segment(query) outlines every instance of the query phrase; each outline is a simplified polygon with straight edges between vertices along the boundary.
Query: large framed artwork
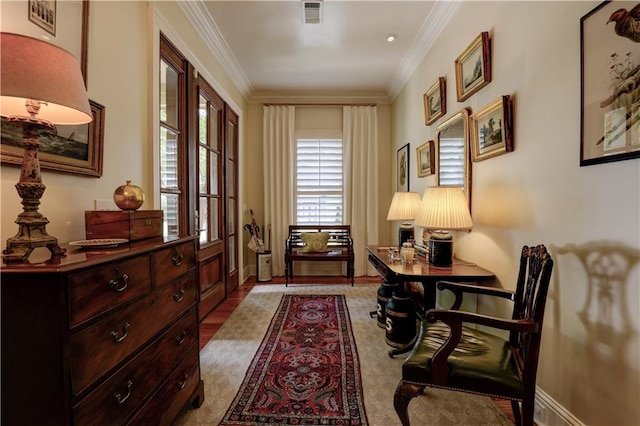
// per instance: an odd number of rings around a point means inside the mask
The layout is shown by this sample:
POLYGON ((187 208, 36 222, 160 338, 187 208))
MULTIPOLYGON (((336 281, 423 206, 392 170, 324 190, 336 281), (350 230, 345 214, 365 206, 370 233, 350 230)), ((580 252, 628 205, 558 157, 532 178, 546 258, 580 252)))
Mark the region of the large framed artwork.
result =
MULTIPOLYGON (((3 31, 16 33, 40 39, 44 38, 49 42, 66 50, 77 58, 87 85, 87 59, 89 8, 89 0, 67 0, 63 1, 51 0, 19 0, 3 3, 1 21, 3 31)), ((78 126, 57 126, 57 134, 46 131, 41 132, 39 139, 41 145, 38 153, 41 169, 84 176, 101 177, 103 165, 103 150, 105 107, 96 102, 89 100, 94 119, 91 123, 78 126)), ((0 124, 0 160, 3 165, 21 166, 23 152, 21 144, 22 136, 20 128, 11 125, 3 118, 0 124)))
POLYGON ((514 147, 513 140, 513 132, 512 99, 510 95, 505 95, 498 98, 477 112, 471 115, 471 138, 472 158, 474 162, 480 161, 513 151, 514 147))
POLYGON ((482 32, 455 61, 456 85, 458 102, 462 102, 491 82, 491 46, 489 32, 482 32))
POLYGON ((406 144, 397 151, 397 187, 396 191, 401 192, 405 192, 409 191, 409 144, 406 144))
POLYGON ((640 157, 640 35, 635 25, 628 25, 629 19, 634 22, 640 11, 640 3, 605 1, 581 18, 580 24, 581 46, 581 135, 580 166, 631 159, 640 157))
MULTIPOLYGON (((105 107, 93 101, 89 101, 93 115, 93 121, 87 124, 75 126, 56 125, 57 134, 47 131, 41 131, 38 139, 41 145, 38 154, 41 169, 84 176, 101 177, 103 170, 103 148, 105 107)), ((14 165, 20 167, 22 163, 23 153, 22 142, 22 129, 7 122, 3 116, 1 126, 0 158, 3 165, 14 165)))

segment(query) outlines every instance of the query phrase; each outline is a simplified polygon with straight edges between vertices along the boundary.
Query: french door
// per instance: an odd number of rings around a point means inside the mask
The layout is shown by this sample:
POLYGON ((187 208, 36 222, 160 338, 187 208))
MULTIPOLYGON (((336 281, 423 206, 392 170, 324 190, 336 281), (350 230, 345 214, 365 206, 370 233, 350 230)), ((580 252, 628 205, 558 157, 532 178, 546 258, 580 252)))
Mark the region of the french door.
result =
POLYGON ((225 164, 224 179, 226 184, 225 199, 226 208, 225 231, 225 235, 227 244, 226 251, 228 255, 226 273, 226 289, 228 294, 237 288, 239 284, 238 261, 238 245, 242 240, 238 232, 238 226, 237 222, 239 205, 238 192, 238 115, 227 105, 225 105, 225 164))
POLYGON ((225 187, 224 164, 224 118, 225 110, 223 101, 211 87, 202 79, 198 77, 197 86, 197 123, 196 138, 197 148, 195 152, 197 162, 191 173, 195 175, 197 198, 194 221, 197 227, 196 231, 199 237, 197 255, 199 267, 199 315, 202 320, 228 293, 225 286, 226 262, 234 256, 228 254, 225 239, 225 206, 224 191, 225 187))

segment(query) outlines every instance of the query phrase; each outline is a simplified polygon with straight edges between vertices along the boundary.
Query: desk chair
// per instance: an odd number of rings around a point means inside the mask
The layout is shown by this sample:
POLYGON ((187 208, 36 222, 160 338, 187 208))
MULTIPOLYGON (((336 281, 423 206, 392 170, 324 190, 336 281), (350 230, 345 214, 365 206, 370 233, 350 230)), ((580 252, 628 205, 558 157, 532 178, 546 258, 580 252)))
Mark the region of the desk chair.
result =
POLYGON ((410 425, 407 410, 410 400, 422 393, 425 387, 434 387, 501 398, 510 400, 517 425, 533 425, 536 377, 544 311, 553 262, 544 245, 522 248, 519 273, 515 292, 499 289, 442 281, 437 284, 438 290, 450 289, 455 295, 455 301, 451 309, 430 309, 421 324, 420 334, 416 345, 402 366, 402 378, 396 389, 394 397, 394 408, 404 426, 410 425), (513 302, 512 319, 504 319, 459 310, 464 292, 509 299, 513 302), (509 331, 508 341, 484 331, 462 326, 463 322, 477 324, 486 327, 509 331))

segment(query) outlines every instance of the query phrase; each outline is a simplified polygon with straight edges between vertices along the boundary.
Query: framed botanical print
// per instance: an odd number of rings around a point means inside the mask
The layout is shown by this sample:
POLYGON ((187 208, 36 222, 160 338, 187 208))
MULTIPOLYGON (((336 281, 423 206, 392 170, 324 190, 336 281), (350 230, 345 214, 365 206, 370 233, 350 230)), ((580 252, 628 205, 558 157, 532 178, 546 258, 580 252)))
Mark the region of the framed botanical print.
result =
POLYGON ((462 102, 491 82, 491 57, 490 38, 488 32, 482 32, 455 61, 457 98, 458 102, 462 102))
POLYGON ((446 113, 446 83, 444 77, 439 77, 437 81, 427 90, 423 96, 424 109, 425 113, 425 124, 430 125, 446 113))
POLYGON ((435 170, 435 154, 434 141, 430 140, 416 149, 418 170, 418 177, 425 177, 434 174, 435 170))
POLYGON ((397 187, 396 191, 401 192, 405 192, 409 191, 409 143, 400 148, 397 152, 397 187))
POLYGON ((633 17, 640 13, 640 4, 635 2, 611 2, 607 1, 600 4, 582 17, 580 22, 581 50, 581 135, 580 166, 587 166, 601 163, 640 158, 640 105, 638 101, 640 82, 640 36, 630 28, 624 25, 629 16, 633 17))

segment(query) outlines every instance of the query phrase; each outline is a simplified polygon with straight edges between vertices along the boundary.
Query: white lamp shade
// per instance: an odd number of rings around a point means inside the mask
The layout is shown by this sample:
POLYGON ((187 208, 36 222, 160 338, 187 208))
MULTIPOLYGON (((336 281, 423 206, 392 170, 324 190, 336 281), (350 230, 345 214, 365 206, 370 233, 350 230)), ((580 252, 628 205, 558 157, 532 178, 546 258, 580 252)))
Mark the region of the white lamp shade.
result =
POLYGON ((387 218, 388 221, 393 221, 398 220, 407 221, 414 220, 419 207, 420 207, 420 195, 416 192, 396 192, 392 200, 389 210, 387 218))
POLYGON ((425 190, 420 207, 415 218, 415 224, 423 227, 427 229, 438 230, 468 230, 473 227, 473 223, 468 206, 466 196, 460 187, 449 187, 442 186, 438 187, 430 187, 425 190))
POLYGON ((90 122, 93 118, 80 67, 75 57, 68 52, 52 44, 33 38, 21 35, 2 32, 0 43, 1 58, 0 63, 0 112, 2 116, 28 116, 24 101, 31 100, 44 102, 36 117, 56 124, 76 125, 90 122))

